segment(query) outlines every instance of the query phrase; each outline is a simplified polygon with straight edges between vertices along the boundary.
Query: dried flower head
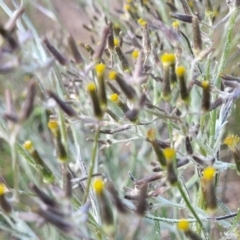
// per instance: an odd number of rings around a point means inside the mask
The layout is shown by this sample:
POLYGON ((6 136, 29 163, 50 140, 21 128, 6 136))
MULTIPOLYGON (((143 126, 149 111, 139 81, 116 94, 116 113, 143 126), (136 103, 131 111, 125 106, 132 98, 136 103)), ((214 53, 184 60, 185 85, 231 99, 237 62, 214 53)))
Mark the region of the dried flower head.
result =
POLYGON ((155 140, 156 138, 156 129, 152 128, 150 128, 149 130, 148 128, 146 135, 148 140, 151 141, 155 140))

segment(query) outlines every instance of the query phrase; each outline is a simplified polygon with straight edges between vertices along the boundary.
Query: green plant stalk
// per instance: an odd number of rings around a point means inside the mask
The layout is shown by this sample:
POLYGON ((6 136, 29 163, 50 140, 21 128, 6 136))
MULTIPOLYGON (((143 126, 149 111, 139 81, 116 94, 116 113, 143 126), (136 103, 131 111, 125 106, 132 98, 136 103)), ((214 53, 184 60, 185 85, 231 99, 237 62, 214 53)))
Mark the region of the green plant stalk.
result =
POLYGON ((168 118, 167 123, 167 125, 169 137, 171 145, 172 147, 173 145, 173 140, 172 127, 171 122, 168 118))
MULTIPOLYGON (((236 19, 238 15, 239 10, 237 9, 233 11, 229 19, 227 31, 226 36, 225 44, 223 48, 223 52, 220 61, 219 66, 215 75, 215 80, 214 84, 217 88, 221 88, 220 87, 221 80, 220 75, 223 71, 226 65, 226 60, 228 56, 230 51, 231 43, 233 35, 233 30, 235 25, 236 19)), ((213 146, 214 144, 215 129, 217 117, 217 110, 213 110, 211 114, 210 130, 210 134, 211 138, 210 146, 213 146)), ((214 96, 214 101, 216 98, 216 96, 214 96)))
POLYGON ((235 25, 236 19, 238 15, 239 10, 237 9, 233 11, 229 19, 227 31, 226 36, 225 44, 223 48, 223 52, 220 61, 217 71, 215 75, 215 86, 218 88, 220 88, 220 79, 221 81, 220 75, 223 71, 226 65, 226 60, 229 54, 232 40, 234 27, 235 25))
POLYGON ((18 201, 19 193, 19 177, 18 166, 18 162, 16 148, 16 139, 18 135, 20 129, 20 125, 14 125, 11 134, 10 139, 8 143, 9 143, 11 152, 12 164, 14 175, 14 195, 13 197, 14 201, 18 201))
MULTIPOLYGON (((206 205, 204 199, 202 189, 200 188, 198 193, 197 206, 201 208, 201 209, 205 209, 206 206, 204 205, 206 205)), ((200 234, 201 231, 200 226, 197 226, 196 230, 197 234, 200 234)))
MULTIPOLYGON (((154 238, 157 240, 159 240, 159 238, 161 231, 161 226, 159 221, 155 220, 154 223, 154 238)), ((156 210, 154 213, 154 216, 157 216, 158 214, 156 210)))
MULTIPOLYGON (((181 219, 166 218, 164 217, 158 217, 154 215, 145 215, 144 217, 148 219, 155 220, 153 221, 158 221, 172 224, 177 223, 181 221, 181 219)), ((185 219, 190 223, 195 223, 197 220, 194 218, 188 218, 190 219, 185 219)), ((209 220, 205 218, 206 219, 202 219, 202 221, 209 220)))
POLYGON ((67 133, 65 123, 64 116, 62 111, 58 110, 59 122, 61 134, 62 139, 61 139, 64 146, 67 152, 68 147, 67 144, 67 133))
POLYGON ((235 227, 236 228, 240 218, 240 208, 238 208, 238 212, 236 217, 235 217, 233 222, 231 226, 228 231, 228 235, 229 234, 233 233, 231 232, 234 231, 235 227))
POLYGON ((14 176, 14 201, 18 201, 18 200, 19 192, 18 194, 19 186, 19 180, 18 165, 17 154, 16 156, 15 142, 10 144, 11 154, 13 166, 14 176))
POLYGON ((92 176, 95 164, 97 152, 98 142, 99 135, 100 131, 100 127, 98 126, 95 133, 94 141, 94 145, 92 155, 90 166, 89 172, 88 175, 87 183, 84 196, 83 200, 83 204, 85 204, 87 200, 89 194, 91 183, 92 176))
POLYGON ((178 181, 177 186, 188 208, 196 219, 196 220, 200 226, 202 230, 206 240, 207 238, 208 240, 208 237, 204 226, 202 222, 195 211, 190 202, 185 194, 184 190, 183 190, 181 185, 178 181))

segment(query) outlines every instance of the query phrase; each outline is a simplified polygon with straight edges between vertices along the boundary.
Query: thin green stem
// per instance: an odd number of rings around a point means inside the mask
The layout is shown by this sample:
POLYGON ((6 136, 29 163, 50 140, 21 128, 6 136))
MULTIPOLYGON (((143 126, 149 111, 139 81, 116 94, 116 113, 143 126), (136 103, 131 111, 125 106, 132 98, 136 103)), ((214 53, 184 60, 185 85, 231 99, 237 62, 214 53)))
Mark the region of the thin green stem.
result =
POLYGON ((195 211, 187 197, 183 189, 182 188, 181 184, 178 181, 177 186, 188 208, 191 212, 200 226, 204 234, 206 240, 207 238, 208 240, 208 237, 204 226, 202 222, 195 211))
POLYGON ((234 228, 235 230, 237 226, 240 218, 240 209, 238 209, 238 212, 235 218, 234 219, 234 220, 230 228, 229 229, 228 234, 231 234, 234 230, 234 228))
POLYGON ((95 133, 94 141, 94 145, 92 155, 90 166, 90 168, 88 174, 88 178, 85 192, 83 200, 83 204, 86 203, 86 202, 89 194, 91 182, 92 177, 95 164, 97 152, 98 142, 99 135, 100 131, 100 127, 98 126, 95 133))
MULTIPOLYGON (((217 88, 220 88, 221 78, 220 76, 224 69, 226 65, 226 61, 230 51, 233 33, 234 28, 236 20, 239 10, 237 9, 233 11, 229 19, 227 31, 226 35, 225 44, 223 48, 223 52, 220 60, 219 65, 214 76, 215 81, 214 84, 217 88)), ((217 111, 215 110, 213 110, 211 114, 210 132, 211 140, 210 144, 211 144, 212 147, 214 143, 215 130, 215 128, 217 117, 217 111)), ((215 101, 216 97, 216 95, 214 98, 215 101)))
POLYGON ((236 19, 238 15, 238 9, 237 9, 233 11, 229 19, 227 31, 226 35, 225 44, 223 48, 223 52, 220 60, 219 65, 217 69, 217 71, 215 75, 215 86, 219 88, 220 86, 221 80, 220 75, 223 71, 226 65, 226 61, 230 51, 232 39, 234 27, 235 25, 236 19))
POLYGON ((15 200, 13 201, 18 201, 19 193, 19 177, 18 166, 18 162, 16 148, 16 139, 20 129, 20 125, 14 125, 12 130, 9 143, 11 152, 12 166, 14 174, 14 190, 15 188, 13 199, 15 200))
POLYGON ((17 201, 18 199, 19 191, 18 193, 19 189, 19 179, 18 166, 18 162, 16 154, 15 143, 16 142, 12 143, 10 147, 11 147, 11 154, 13 166, 14 178, 14 201, 17 201))

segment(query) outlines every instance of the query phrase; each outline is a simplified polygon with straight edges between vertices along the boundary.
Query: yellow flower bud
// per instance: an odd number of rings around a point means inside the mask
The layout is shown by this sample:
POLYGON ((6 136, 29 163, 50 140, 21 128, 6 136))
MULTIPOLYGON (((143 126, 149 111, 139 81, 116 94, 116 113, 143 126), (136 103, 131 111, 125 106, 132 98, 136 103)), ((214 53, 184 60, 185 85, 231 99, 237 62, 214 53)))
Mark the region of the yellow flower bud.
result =
POLYGON ((110 96, 110 100, 114 102, 118 102, 119 98, 119 95, 115 93, 110 96))
POLYGON ((104 189, 104 185, 105 185, 103 180, 99 178, 100 179, 96 179, 93 184, 93 187, 97 195, 98 194, 102 194, 104 189))
POLYGON ((6 191, 6 187, 4 183, 0 183, 0 196, 4 195, 6 191))
POLYGON ((214 177, 216 171, 213 167, 209 166, 210 167, 205 168, 203 172, 203 176, 207 181, 211 181, 214 177))
POLYGON ((181 66, 178 66, 176 69, 176 73, 178 77, 181 77, 185 75, 185 70, 186 72, 185 67, 181 66))
POLYGON ((139 55, 139 51, 135 49, 132 53, 133 54, 131 54, 134 59, 137 59, 139 55))
POLYGON ((95 68, 95 69, 98 75, 99 73, 99 75, 103 74, 106 68, 106 65, 102 63, 100 63, 96 65, 95 68))
POLYGON ((185 219, 181 219, 178 223, 177 225, 178 229, 185 232, 189 230, 189 222, 185 219))
POLYGON ((110 71, 109 74, 109 79, 111 80, 115 80, 117 75, 118 74, 114 71, 110 71))

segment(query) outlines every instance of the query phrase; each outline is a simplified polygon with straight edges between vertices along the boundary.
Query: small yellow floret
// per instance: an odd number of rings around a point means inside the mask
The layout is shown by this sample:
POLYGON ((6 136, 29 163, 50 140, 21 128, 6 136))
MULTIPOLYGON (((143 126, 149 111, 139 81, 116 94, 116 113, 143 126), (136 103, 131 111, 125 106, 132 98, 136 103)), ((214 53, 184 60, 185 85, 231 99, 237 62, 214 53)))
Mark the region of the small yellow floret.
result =
POLYGON ((97 64, 95 67, 95 71, 96 69, 97 74, 103 74, 105 70, 106 66, 105 64, 101 63, 97 64))
POLYGON ((181 219, 178 223, 177 225, 178 229, 185 232, 189 230, 189 222, 185 219, 181 219))
POLYGON ((178 66, 176 69, 176 75, 179 77, 181 77, 185 75, 185 70, 186 72, 185 67, 181 66, 178 66))
POLYGON ((96 89, 96 85, 92 82, 87 85, 87 90, 90 92, 94 92, 96 89))
POLYGON ((209 81, 205 80, 201 82, 201 86, 205 89, 208 89, 210 84, 209 81))
POLYGON ((117 75, 118 74, 114 71, 110 71, 109 74, 109 79, 111 80, 115 80, 117 75))
POLYGON ((194 1, 190 1, 192 0, 188 1, 189 6, 190 6, 192 9, 195 5, 194 1))
POLYGON ((178 29, 180 25, 181 24, 177 21, 175 21, 172 23, 172 27, 176 29, 178 29))
POLYGON ((24 142, 23 146, 26 150, 31 151, 33 150, 33 145, 31 141, 29 140, 28 140, 24 142))
POLYGON ((149 141, 152 141, 156 139, 156 129, 152 128, 148 129, 148 130, 146 134, 149 141))
POLYGON ((214 18, 215 17, 219 15, 219 11, 218 10, 214 10, 213 13, 214 18))
POLYGON ((119 46, 119 40, 115 38, 114 39, 114 45, 115 47, 119 46))
POLYGON ((144 20, 143 18, 139 18, 138 21, 139 24, 142 25, 140 24, 145 21, 144 20))
POLYGON ((124 8, 126 11, 130 11, 131 7, 131 5, 130 4, 126 4, 125 3, 124 8))
POLYGON ((140 25, 144 27, 145 26, 147 25, 147 22, 143 20, 144 21, 141 21, 140 25))
POLYGON ((175 63, 175 55, 174 54, 170 54, 166 53, 161 56, 161 60, 163 65, 167 65, 175 63))
POLYGON ((165 157, 165 158, 167 161, 171 161, 175 159, 176 155, 176 153, 174 149, 172 148, 165 148, 164 150, 163 148, 163 153, 165 157))
POLYGON ((207 181, 211 181, 212 180, 214 176, 216 171, 213 167, 209 166, 210 167, 205 168, 203 172, 203 176, 205 180, 206 178, 207 181))
POLYGON ((6 191, 6 187, 4 183, 0 183, 0 196, 4 195, 4 194, 6 191))
POLYGON ((229 150, 235 151, 238 143, 239 143, 240 139, 238 136, 231 134, 232 135, 228 135, 224 140, 224 144, 225 144, 231 149, 229 150))
POLYGON ((115 93, 111 95, 110 98, 111 101, 116 102, 119 100, 119 95, 115 93))
POLYGON ((48 128, 53 131, 58 129, 58 122, 55 120, 50 120, 48 123, 48 128))
POLYGON ((138 21, 138 23, 142 26, 146 26, 147 24, 147 23, 143 18, 139 18, 138 21))
POLYGON ((139 51, 136 49, 131 53, 133 54, 131 54, 134 59, 137 59, 139 55, 139 51))
POLYGON ((105 185, 103 180, 99 178, 100 179, 96 179, 93 184, 93 187, 96 193, 98 194, 102 194, 104 189, 104 185, 105 185))

